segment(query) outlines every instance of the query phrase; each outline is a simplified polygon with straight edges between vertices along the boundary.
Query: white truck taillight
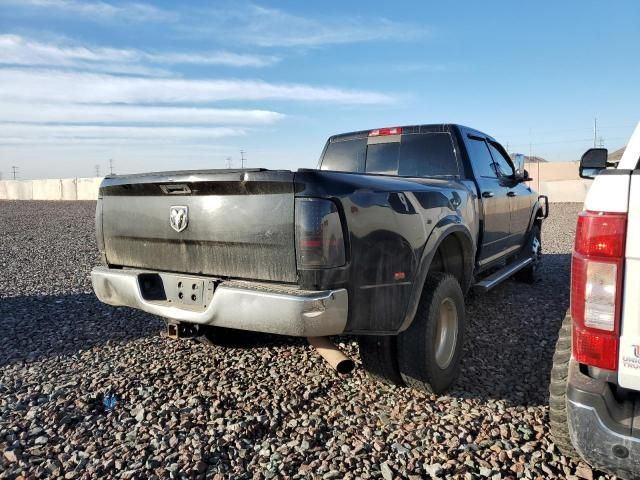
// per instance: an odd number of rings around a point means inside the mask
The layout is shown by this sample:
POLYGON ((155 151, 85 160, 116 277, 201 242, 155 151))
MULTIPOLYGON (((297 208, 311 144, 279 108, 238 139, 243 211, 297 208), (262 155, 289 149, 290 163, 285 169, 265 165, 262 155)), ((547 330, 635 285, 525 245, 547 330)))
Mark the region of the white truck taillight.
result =
POLYGON ((295 203, 295 227, 297 268, 302 269, 334 268, 342 266, 346 263, 345 245, 342 224, 337 207, 332 201, 318 198, 296 198, 295 203))
POLYGON ((578 216, 575 244, 572 260, 571 285, 571 314, 573 322, 573 356, 579 363, 610 370, 617 370, 623 270, 627 215, 623 213, 612 213, 585 211, 578 216))

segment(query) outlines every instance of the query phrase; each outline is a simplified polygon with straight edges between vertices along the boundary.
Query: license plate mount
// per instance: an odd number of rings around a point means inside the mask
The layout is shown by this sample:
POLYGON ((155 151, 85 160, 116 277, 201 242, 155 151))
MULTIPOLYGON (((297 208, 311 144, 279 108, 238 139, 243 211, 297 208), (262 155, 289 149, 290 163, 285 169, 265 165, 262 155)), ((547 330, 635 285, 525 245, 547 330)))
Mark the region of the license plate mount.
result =
POLYGON ((173 301, 184 305, 195 306, 204 306, 204 297, 205 293, 204 288, 204 280, 190 277, 175 277, 174 281, 173 296, 173 301))

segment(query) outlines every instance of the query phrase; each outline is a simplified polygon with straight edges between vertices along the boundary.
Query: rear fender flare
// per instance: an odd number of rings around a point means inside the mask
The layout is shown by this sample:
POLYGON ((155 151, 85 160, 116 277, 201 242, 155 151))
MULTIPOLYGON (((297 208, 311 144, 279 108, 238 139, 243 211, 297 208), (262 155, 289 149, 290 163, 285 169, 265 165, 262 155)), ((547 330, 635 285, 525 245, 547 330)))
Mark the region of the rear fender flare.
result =
POLYGON ((460 243, 464 256, 463 260, 464 270, 464 284, 460 286, 465 294, 470 287, 473 279, 473 271, 475 260, 475 253, 476 249, 475 242, 471 233, 460 217, 454 216, 448 216, 441 219, 436 225, 429 236, 425 245, 407 309, 405 315, 403 323, 400 327, 399 332, 406 330, 411 324, 415 316, 422 293, 427 275, 430 268, 436 252, 444 240, 454 234, 460 243))

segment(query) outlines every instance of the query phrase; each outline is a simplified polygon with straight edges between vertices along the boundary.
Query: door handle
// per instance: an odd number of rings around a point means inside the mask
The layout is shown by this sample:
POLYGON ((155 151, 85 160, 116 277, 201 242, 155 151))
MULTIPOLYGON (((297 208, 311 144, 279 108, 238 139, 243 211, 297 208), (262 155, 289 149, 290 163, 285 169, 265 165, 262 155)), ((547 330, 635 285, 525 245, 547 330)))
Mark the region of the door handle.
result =
POLYGON ((494 192, 489 191, 486 191, 482 192, 482 197, 485 198, 489 198, 494 197, 494 192))
POLYGON ((508 195, 506 196, 513 197, 517 196, 517 193, 514 191, 510 191, 506 194, 508 195))

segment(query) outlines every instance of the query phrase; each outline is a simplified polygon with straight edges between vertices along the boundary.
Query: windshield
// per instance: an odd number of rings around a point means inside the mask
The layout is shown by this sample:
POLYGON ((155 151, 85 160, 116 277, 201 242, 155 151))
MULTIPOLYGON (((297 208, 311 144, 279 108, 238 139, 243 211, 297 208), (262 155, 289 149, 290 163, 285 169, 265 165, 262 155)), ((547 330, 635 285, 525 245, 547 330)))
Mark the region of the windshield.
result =
POLYGON ((385 174, 415 177, 432 176, 450 176, 459 174, 454 148, 450 133, 436 133, 408 134, 397 136, 398 141, 380 142, 380 136, 376 143, 369 142, 366 137, 344 140, 329 141, 321 163, 321 169, 352 172, 385 174))

